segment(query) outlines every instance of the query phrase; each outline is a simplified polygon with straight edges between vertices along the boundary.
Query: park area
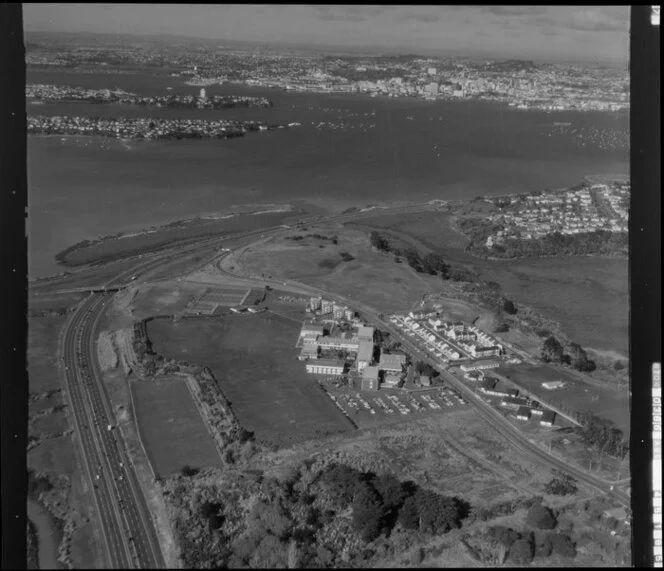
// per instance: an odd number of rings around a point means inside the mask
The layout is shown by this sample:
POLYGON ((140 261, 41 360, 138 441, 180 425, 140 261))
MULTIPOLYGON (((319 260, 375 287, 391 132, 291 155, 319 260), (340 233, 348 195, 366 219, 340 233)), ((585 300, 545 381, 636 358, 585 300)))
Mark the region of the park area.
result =
POLYGON ((156 352, 165 356, 209 367, 243 427, 255 433, 257 440, 281 446, 352 429, 352 425, 326 396, 313 378, 307 374, 303 363, 297 360, 295 345, 302 322, 268 312, 252 315, 229 315, 212 319, 188 319, 175 323, 165 320, 153 320, 148 323, 148 335, 156 352))
POLYGON ((179 472, 186 464, 194 468, 221 467, 222 463, 213 439, 206 427, 195 404, 184 379, 180 378, 166 378, 155 381, 144 381, 132 383, 131 389, 140 436, 145 447, 147 455, 155 473, 161 477, 166 477, 179 472))

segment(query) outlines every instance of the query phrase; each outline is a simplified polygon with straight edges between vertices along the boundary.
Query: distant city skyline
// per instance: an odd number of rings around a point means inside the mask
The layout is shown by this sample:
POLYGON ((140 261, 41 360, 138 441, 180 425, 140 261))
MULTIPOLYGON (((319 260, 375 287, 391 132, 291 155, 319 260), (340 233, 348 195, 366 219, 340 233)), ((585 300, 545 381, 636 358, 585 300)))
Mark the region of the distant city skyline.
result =
POLYGON ((215 40, 307 45, 313 48, 338 46, 350 50, 383 50, 446 55, 489 56, 508 58, 572 61, 627 62, 629 54, 629 6, 443 6, 243 5, 125 4, 23 4, 25 32, 78 32, 145 35, 173 35, 215 40))

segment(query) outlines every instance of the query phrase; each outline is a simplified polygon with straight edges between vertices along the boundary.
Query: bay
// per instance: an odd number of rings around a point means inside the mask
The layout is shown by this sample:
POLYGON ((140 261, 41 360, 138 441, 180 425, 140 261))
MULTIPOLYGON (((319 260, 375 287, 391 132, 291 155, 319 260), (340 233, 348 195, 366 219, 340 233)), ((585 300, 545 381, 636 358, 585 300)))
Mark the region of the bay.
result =
MULTIPOLYGON (((30 278, 61 272, 53 256, 74 242, 116 232, 136 230, 182 218, 206 214, 222 214, 241 207, 288 204, 316 212, 337 212, 351 206, 437 199, 452 200, 570 186, 592 173, 629 173, 628 150, 607 150, 590 138, 583 147, 578 145, 578 132, 623 133, 628 130, 628 113, 519 111, 502 104, 472 101, 431 102, 415 99, 371 98, 365 95, 311 94, 227 84, 205 87, 208 95, 231 93, 270 97, 275 107, 209 111, 101 105, 83 103, 28 105, 28 114, 60 115, 143 116, 171 118, 223 118, 302 123, 299 128, 248 134, 242 139, 139 142, 87 137, 30 136, 28 143, 29 204, 28 220, 30 278), (572 122, 570 132, 551 136, 553 122, 572 122)), ((591 317, 592 325, 583 328, 583 294, 568 300, 544 295, 549 278, 538 279, 537 263, 526 266, 536 273, 524 278, 525 264, 510 264, 492 274, 514 298, 538 307, 551 306, 589 345, 602 315, 591 317)), ((50 72, 28 72, 28 82, 99 88, 119 88, 141 94, 198 93, 200 88, 183 85, 183 79, 145 73, 103 76, 50 72)), ((626 264, 600 262, 571 264, 565 274, 591 292, 598 276, 614 275, 621 284, 616 298, 607 293, 592 310, 616 320, 619 341, 600 344, 626 350, 626 264), (612 302, 623 308, 618 314, 608 311, 612 302)))

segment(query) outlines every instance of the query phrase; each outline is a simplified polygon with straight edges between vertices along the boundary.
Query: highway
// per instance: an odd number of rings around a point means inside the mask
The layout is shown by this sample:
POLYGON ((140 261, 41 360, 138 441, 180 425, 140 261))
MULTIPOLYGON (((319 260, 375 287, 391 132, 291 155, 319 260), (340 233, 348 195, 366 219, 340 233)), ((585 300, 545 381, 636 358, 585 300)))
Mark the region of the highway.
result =
POLYGON ((121 433, 115 428, 108 430, 108 424, 115 426, 115 421, 96 361, 96 325, 109 297, 103 294, 95 294, 86 299, 76 311, 66 329, 63 352, 65 364, 66 385, 83 453, 84 461, 92 489, 103 538, 108 568, 158 568, 164 566, 163 559, 145 500, 141 492, 133 469, 128 459, 121 433))
MULTIPOLYGON (((102 291, 92 294, 81 303, 65 327, 62 353, 65 366, 65 385, 77 432, 101 530, 107 568, 164 568, 164 562, 153 522, 134 470, 129 460, 121 433, 117 428, 108 431, 107 426, 116 422, 96 360, 96 326, 111 296, 102 291)), ((499 433, 503 435, 514 449, 533 459, 566 473, 629 506, 629 496, 609 483, 573 467, 546 452, 530 441, 504 417, 476 395, 468 387, 431 359, 396 328, 382 319, 374 309, 366 305, 320 289, 291 281, 287 283, 273 279, 249 278, 222 271, 234 281, 257 287, 269 285, 281 290, 324 296, 360 311, 369 321, 389 332, 416 356, 440 370, 443 377, 475 406, 481 416, 499 433)), ((141 283, 189 257, 197 257, 202 248, 220 245, 236 247, 291 231, 288 227, 274 226, 269 228, 206 239, 193 244, 166 249, 156 254, 138 257, 135 265, 123 271, 107 283, 80 289, 122 288, 128 285, 141 283)), ((381 209, 363 213, 359 212, 307 219, 297 223, 328 222, 343 222, 366 216, 403 211, 399 209, 381 209)), ((67 277, 44 282, 31 288, 45 294, 66 289, 67 277)), ((199 267, 218 262, 229 253, 215 253, 199 263, 199 267)), ((408 211, 428 210, 431 206, 417 205, 408 211)))

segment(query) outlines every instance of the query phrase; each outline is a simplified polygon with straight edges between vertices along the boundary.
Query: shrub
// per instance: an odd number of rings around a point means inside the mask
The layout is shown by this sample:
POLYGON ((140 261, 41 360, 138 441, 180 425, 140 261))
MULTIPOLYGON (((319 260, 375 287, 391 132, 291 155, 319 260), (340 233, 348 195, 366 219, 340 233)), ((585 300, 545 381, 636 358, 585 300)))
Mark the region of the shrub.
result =
POLYGON ((181 473, 183 476, 190 477, 194 476, 199 473, 199 469, 194 468, 188 465, 184 465, 181 470, 181 473))

